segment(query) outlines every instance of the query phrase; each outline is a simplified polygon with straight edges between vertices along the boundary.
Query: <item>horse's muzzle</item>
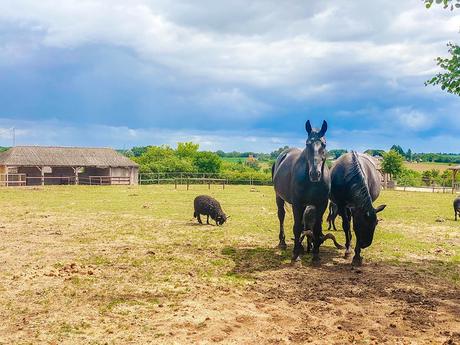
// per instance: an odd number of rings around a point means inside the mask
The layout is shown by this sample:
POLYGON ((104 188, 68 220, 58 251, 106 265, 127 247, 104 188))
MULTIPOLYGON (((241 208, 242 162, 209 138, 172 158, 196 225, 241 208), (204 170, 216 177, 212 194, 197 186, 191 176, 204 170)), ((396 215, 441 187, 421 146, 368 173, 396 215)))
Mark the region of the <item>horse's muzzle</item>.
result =
POLYGON ((312 171, 309 173, 310 181, 313 182, 319 182, 321 178, 321 172, 319 171, 312 171))

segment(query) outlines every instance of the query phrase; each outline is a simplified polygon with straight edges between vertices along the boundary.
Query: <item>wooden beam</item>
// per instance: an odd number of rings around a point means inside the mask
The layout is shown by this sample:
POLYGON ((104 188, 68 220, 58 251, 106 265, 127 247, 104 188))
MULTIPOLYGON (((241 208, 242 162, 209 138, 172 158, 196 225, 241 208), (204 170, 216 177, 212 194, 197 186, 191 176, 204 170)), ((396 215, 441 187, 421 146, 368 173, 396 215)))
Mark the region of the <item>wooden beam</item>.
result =
POLYGON ((39 171, 40 169, 41 175, 41 185, 43 186, 45 185, 44 172, 44 167, 38 167, 39 171))
POLYGON ((454 193, 456 188, 455 189, 456 185, 456 177, 458 170, 453 170, 452 173, 453 171, 452 176, 452 193, 454 193))
POLYGON ((78 172, 80 168, 81 167, 72 167, 72 168, 74 172, 75 180, 74 184, 77 185, 79 184, 79 179, 78 172))

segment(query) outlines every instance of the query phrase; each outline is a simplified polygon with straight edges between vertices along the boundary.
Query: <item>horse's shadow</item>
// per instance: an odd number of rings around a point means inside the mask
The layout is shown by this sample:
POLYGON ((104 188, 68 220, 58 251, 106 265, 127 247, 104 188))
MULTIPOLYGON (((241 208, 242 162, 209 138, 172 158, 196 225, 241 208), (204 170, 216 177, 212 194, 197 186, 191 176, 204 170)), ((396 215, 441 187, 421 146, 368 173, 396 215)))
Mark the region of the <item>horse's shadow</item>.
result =
MULTIPOLYGON (((282 269, 295 265, 291 262, 292 252, 292 246, 288 246, 287 250, 279 250, 278 248, 258 247, 244 248, 230 247, 226 247, 222 249, 221 253, 226 256, 232 259, 235 265, 230 274, 246 275, 250 275, 254 273, 259 272, 282 269)), ((332 247, 321 247, 320 252, 321 264, 331 263, 334 258, 343 257, 343 251, 340 251, 332 247)), ((315 266, 312 262, 312 255, 305 253, 302 259, 302 266, 315 266)))

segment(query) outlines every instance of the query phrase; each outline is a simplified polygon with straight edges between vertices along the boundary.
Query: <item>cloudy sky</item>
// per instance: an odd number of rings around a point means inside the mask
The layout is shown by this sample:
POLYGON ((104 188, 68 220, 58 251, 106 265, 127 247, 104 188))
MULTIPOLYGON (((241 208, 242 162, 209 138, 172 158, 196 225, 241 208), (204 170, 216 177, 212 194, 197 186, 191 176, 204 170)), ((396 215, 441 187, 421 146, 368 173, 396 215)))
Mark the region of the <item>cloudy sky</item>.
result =
POLYGON ((448 94, 435 87, 425 87, 422 83, 436 72, 435 57, 446 54, 446 42, 460 40, 460 12, 435 9, 426 10, 420 0, 391 1, 385 0, 328 1, 270 0, 225 2, 209 0, 1 0, 0 5, 0 145, 10 146, 12 142, 12 127, 16 128, 16 144, 107 146, 121 148, 151 144, 173 144, 178 141, 193 140, 206 149, 270 151, 282 145, 302 146, 305 139, 304 123, 308 118, 318 127, 324 118, 329 122, 328 147, 362 150, 368 148, 388 148, 395 143, 416 151, 460 152, 460 97, 448 94))

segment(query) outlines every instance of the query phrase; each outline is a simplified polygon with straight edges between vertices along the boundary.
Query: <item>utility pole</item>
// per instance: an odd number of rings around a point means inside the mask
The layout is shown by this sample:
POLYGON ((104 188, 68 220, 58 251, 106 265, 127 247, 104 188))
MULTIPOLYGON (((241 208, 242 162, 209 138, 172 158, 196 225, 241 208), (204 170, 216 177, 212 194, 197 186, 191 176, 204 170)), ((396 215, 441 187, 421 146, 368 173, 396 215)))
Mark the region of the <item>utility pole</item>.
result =
POLYGON ((13 143, 13 147, 15 147, 16 140, 15 133, 15 127, 12 127, 12 131, 13 143))

